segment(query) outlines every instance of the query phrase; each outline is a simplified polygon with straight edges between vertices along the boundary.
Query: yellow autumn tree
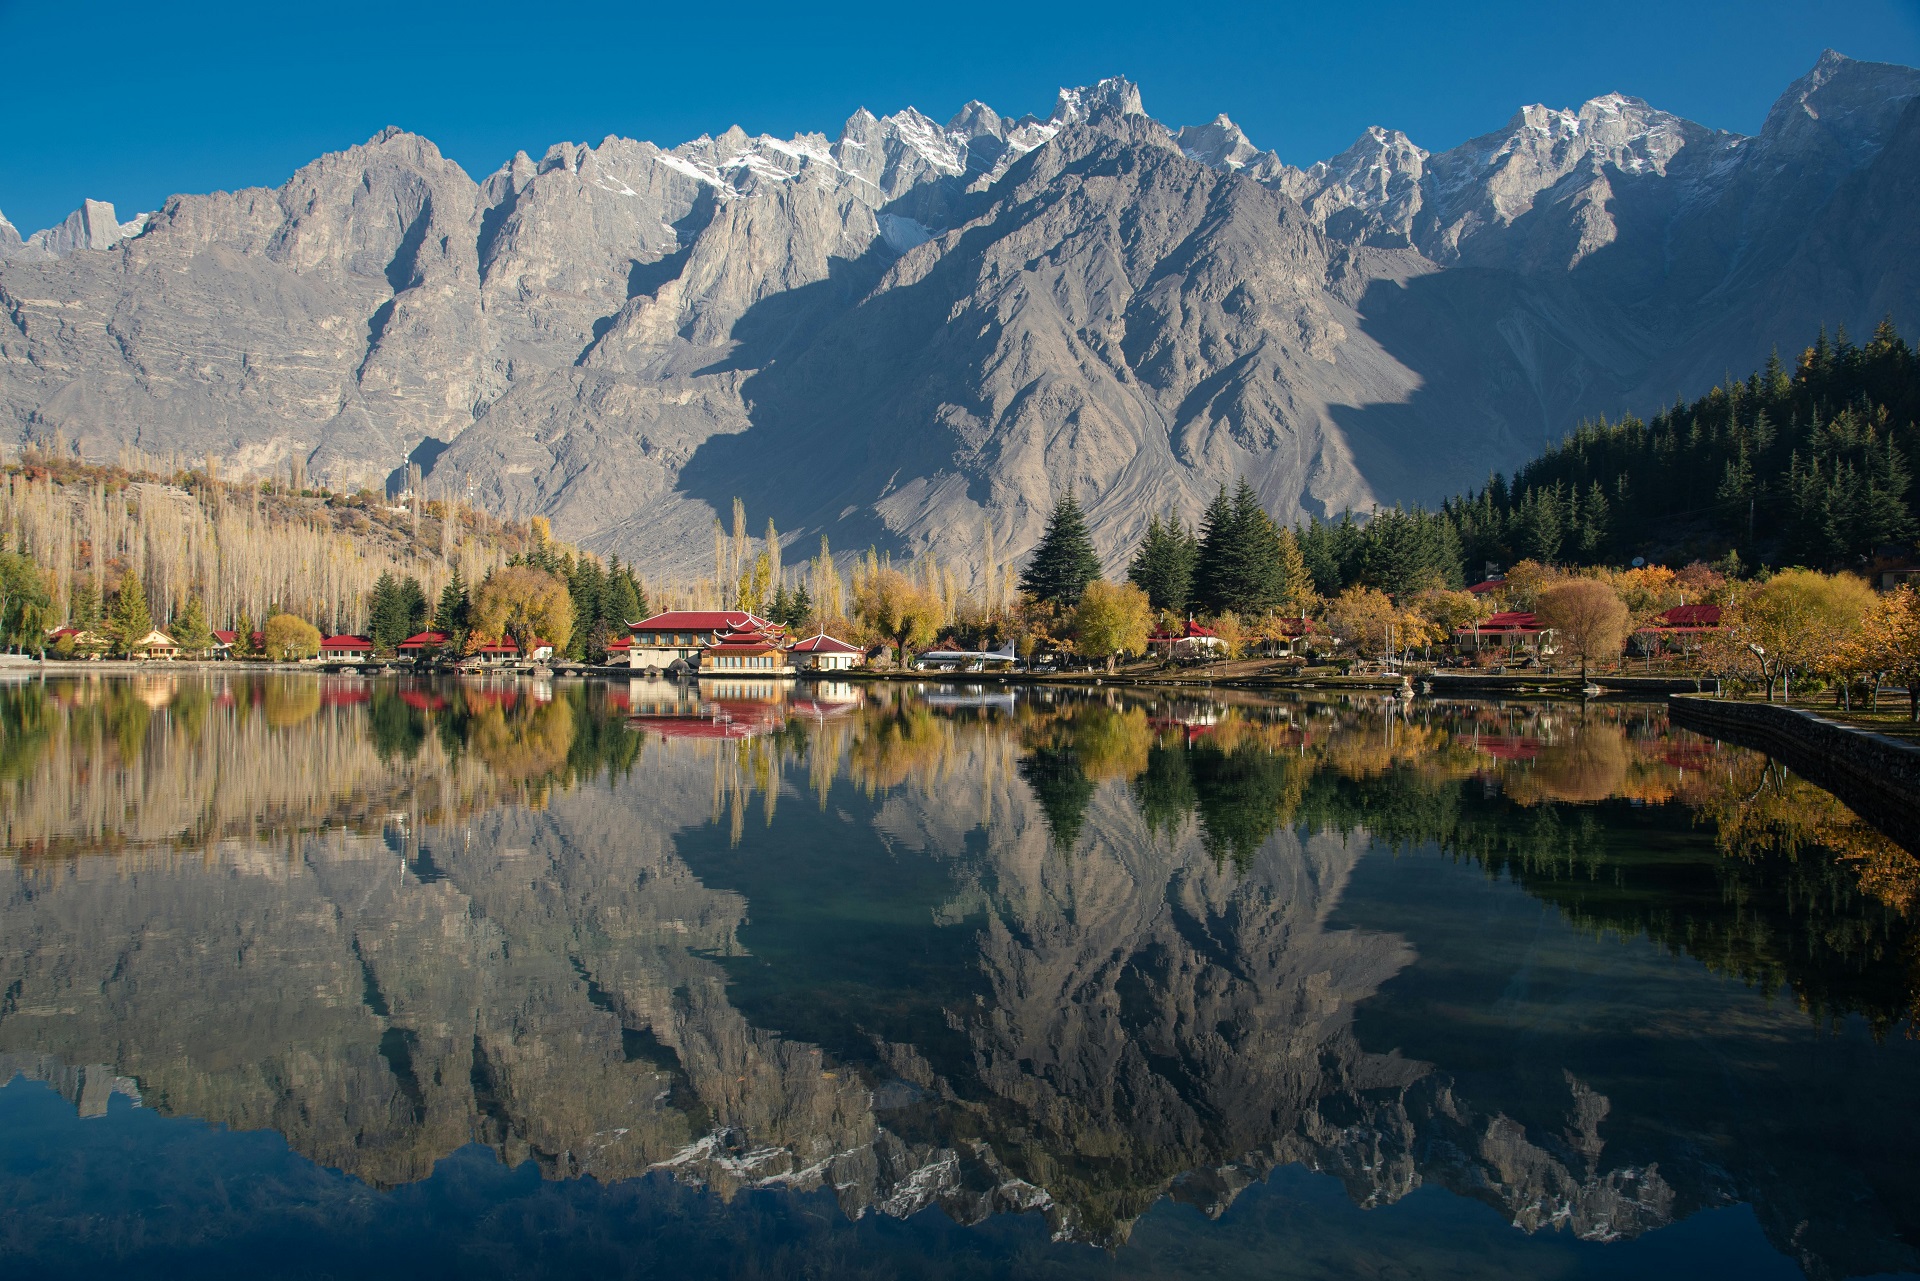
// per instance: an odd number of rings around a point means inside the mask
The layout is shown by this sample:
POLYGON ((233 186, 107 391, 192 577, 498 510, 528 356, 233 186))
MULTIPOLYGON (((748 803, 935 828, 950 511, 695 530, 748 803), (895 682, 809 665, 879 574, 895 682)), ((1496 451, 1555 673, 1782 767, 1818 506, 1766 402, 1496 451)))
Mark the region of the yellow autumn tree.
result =
POLYGON ((574 624, 571 596, 564 578, 530 565, 510 565, 494 570, 473 595, 474 634, 490 638, 510 638, 525 651, 531 639, 539 638, 551 644, 557 654, 563 652, 571 638, 574 624))
POLYGON ((1080 653, 1090 659, 1104 659, 1110 672, 1120 656, 1145 652, 1152 621, 1152 609, 1146 593, 1133 583, 1112 584, 1097 579, 1087 584, 1075 609, 1074 630, 1080 653))

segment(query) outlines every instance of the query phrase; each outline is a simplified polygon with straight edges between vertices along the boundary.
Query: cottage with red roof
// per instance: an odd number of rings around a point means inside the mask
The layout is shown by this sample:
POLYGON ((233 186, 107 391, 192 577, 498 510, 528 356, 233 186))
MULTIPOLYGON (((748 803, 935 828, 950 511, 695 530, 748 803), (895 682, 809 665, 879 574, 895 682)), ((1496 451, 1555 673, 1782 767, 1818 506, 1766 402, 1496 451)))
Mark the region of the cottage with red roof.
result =
POLYGON ((848 670, 864 660, 863 650, 822 633, 794 644, 789 652, 792 664, 797 669, 807 671, 837 671, 848 670))
POLYGON ((1167 656, 1194 656, 1224 649, 1225 644, 1213 630, 1198 624, 1190 618, 1181 629, 1151 634, 1148 639, 1149 653, 1159 646, 1167 656))
POLYGON ((446 645, 449 638, 445 633, 428 630, 409 637, 398 644, 397 651, 404 656, 417 658, 435 653, 446 645))
POLYGON ((375 645, 365 637, 344 634, 326 637, 321 641, 320 656, 323 661, 365 662, 373 656, 375 645))
POLYGON ((1523 611, 1506 611, 1493 614, 1474 625, 1457 629, 1454 638, 1456 647, 1464 651, 1475 651, 1492 648, 1533 651, 1551 643, 1553 629, 1543 625, 1534 613, 1523 611))
POLYGON ((691 666, 699 665, 703 651, 735 639, 757 636, 778 639, 783 629, 749 612, 735 611, 668 611, 630 625, 629 666, 638 669, 665 669, 678 661, 691 666))

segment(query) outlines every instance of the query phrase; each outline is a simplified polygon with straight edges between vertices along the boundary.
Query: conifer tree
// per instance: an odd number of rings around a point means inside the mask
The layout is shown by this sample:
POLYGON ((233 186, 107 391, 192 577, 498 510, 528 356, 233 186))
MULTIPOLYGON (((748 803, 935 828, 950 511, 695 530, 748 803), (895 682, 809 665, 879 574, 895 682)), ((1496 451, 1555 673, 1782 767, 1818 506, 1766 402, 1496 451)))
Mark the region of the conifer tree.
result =
POLYGON ((199 595, 193 595, 173 620, 169 635, 183 650, 194 653, 203 653, 212 647, 213 637, 199 595))
POLYGON ((124 573, 114 598, 110 618, 111 634, 121 652, 129 655, 154 626, 140 577, 130 569, 124 573))
POLYGON ((82 631, 97 629, 102 620, 102 609, 99 589, 90 578, 83 577, 74 583, 71 592, 70 619, 72 626, 82 631))
POLYGON ((399 585, 390 570, 380 575, 369 596, 368 613, 370 639, 381 651, 390 651, 409 634, 406 630, 399 585))
POLYGON ((471 601, 467 587, 457 567, 442 591, 433 620, 433 629, 451 639, 463 635, 470 630, 471 601))
POLYGON ((1180 614, 1186 610, 1191 594, 1193 574, 1199 546, 1198 541, 1173 512, 1169 512, 1165 521, 1155 514, 1128 568, 1128 580, 1146 592, 1152 609, 1180 614))
POLYGON ((1262 507, 1250 484, 1243 476, 1230 499, 1223 486, 1208 511, 1195 569, 1194 599, 1213 614, 1229 611, 1245 616, 1263 614, 1281 605, 1287 597, 1278 528, 1262 507))
POLYGON ((620 568, 614 573, 610 587, 607 619, 616 630, 623 633, 628 623, 637 623, 649 614, 643 590, 630 569, 620 568))
POLYGON ((1020 580, 1020 590, 1031 598, 1062 608, 1070 608, 1076 604, 1087 583, 1101 577, 1101 566, 1092 544, 1081 509, 1070 486, 1051 514, 1047 528, 1020 580))

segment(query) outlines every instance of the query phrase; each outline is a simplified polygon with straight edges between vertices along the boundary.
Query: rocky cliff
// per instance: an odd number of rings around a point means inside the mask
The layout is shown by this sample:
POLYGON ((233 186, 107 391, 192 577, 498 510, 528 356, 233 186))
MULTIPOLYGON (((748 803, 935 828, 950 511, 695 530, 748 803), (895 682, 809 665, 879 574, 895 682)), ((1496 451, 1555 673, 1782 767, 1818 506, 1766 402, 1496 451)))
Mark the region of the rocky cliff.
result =
POLYGON ((1615 93, 1567 111, 1529 105, 1498 130, 1438 154, 1387 128, 1302 171, 1257 148, 1229 119, 1169 131, 1122 79, 1062 92, 1050 118, 1010 120, 974 101, 943 125, 911 109, 785 140, 733 130, 668 149, 620 138, 523 154, 477 183, 426 140, 394 129, 304 167, 282 187, 182 197, 124 224, 99 201, 29 238, 0 219, 0 440, 64 443, 109 458, 124 444, 267 475, 301 460, 307 475, 335 486, 379 485, 417 461, 438 487, 515 515, 548 514, 563 535, 677 573, 705 570, 710 522, 737 495, 796 535, 937 551, 970 564, 991 525, 1002 549, 1029 546, 1060 488, 1077 484, 1105 556, 1116 562, 1154 508, 1198 509, 1221 481, 1247 473, 1281 517, 1440 496, 1518 463, 1589 414, 1650 409, 1834 322, 1912 321, 1912 231, 1902 198, 1920 166, 1919 72, 1827 55, 1783 96, 1755 138, 1715 132, 1615 93))

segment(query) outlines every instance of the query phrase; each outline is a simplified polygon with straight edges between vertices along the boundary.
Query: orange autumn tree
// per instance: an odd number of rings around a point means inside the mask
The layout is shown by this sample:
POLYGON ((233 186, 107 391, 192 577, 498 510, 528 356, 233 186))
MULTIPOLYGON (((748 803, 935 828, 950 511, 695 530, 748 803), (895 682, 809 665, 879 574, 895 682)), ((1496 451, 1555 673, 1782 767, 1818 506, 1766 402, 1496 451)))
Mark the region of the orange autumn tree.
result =
POLYGON ((1548 586, 1540 592, 1535 610, 1542 623, 1555 631, 1557 645, 1579 656, 1581 680, 1586 681, 1590 661, 1601 658, 1617 662, 1634 619, 1611 585, 1593 578, 1568 579, 1548 586))

